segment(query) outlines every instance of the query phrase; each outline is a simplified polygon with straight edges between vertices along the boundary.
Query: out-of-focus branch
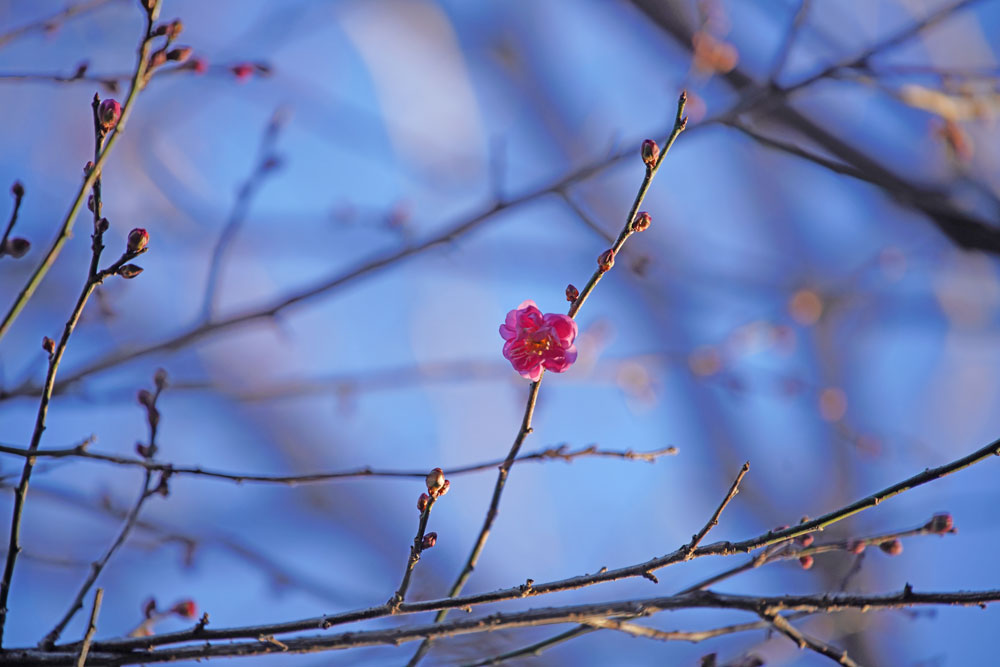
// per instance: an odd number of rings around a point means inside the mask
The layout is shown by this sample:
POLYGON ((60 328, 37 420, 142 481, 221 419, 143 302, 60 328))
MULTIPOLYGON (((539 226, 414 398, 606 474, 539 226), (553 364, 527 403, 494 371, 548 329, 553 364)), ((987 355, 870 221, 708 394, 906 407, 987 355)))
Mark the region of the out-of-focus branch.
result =
POLYGON ((33 32, 50 32, 74 16, 79 16, 97 9, 112 2, 114 0, 86 0, 70 5, 60 11, 45 18, 28 23, 8 31, 0 35, 0 49, 10 42, 33 32))
POLYGON ((280 161, 274 154, 274 146, 285 121, 285 113, 279 108, 272 115, 262 135, 258 149, 257 163, 239 189, 230 214, 214 247, 211 257, 202 308, 202 316, 206 323, 212 320, 216 306, 219 279, 223 266, 224 255, 230 244, 244 222, 254 197, 268 177, 273 174, 280 165, 280 161))
MULTIPOLYGON (((89 441, 74 447, 60 450, 38 450, 33 453, 26 449, 0 445, 0 452, 24 457, 79 458, 126 466, 141 467, 150 471, 159 471, 174 475, 191 475, 226 480, 238 483, 249 482, 273 483, 291 485, 322 482, 343 479, 371 477, 406 478, 422 478, 426 476, 426 472, 414 471, 376 469, 367 466, 355 470, 314 473, 299 475, 284 475, 237 473, 183 466, 158 461, 94 452, 87 448, 89 441)), ((568 463, 578 458, 597 457, 653 462, 659 457, 676 454, 678 450, 672 446, 652 451, 616 450, 603 450, 594 445, 571 451, 566 444, 516 457, 516 462, 562 460, 568 463)), ((461 475, 492 469, 503 463, 504 459, 447 469, 447 475, 461 475)))
POLYGON ((798 645, 800 649, 808 648, 817 653, 847 667, 860 667, 855 661, 850 658, 846 652, 835 648, 818 639, 807 634, 797 629, 785 618, 771 609, 765 609, 758 612, 761 617, 768 622, 777 630, 786 636, 798 645))
POLYGON ((102 588, 97 588, 95 592, 95 596, 89 621, 78 660, 75 667, 85 667, 87 657, 93 637, 96 632, 96 624, 102 601, 104 592, 102 588))

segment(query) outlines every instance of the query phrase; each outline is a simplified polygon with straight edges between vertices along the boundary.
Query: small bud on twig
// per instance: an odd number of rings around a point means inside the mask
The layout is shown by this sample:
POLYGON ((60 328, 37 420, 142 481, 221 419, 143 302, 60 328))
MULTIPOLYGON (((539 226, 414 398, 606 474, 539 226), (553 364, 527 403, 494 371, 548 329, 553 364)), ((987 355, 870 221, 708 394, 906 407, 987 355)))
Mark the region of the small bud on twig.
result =
POLYGON ((242 63, 232 67, 231 71, 239 82, 245 82, 251 77, 255 69, 253 65, 248 63, 242 63))
POLYGON ((426 508, 429 501, 430 497, 427 493, 422 493, 418 499, 417 504, 417 508, 422 514, 426 508))
POLYGON ((179 47, 172 50, 167 53, 166 58, 168 61, 172 61, 180 63, 185 63, 191 55, 193 51, 191 47, 179 47))
POLYGON ((797 537, 799 538, 795 538, 802 547, 809 547, 814 541, 814 537, 811 533, 797 537))
POLYGON ((648 229, 651 223, 651 217, 648 212, 643 211, 639 213, 633 222, 632 229, 635 232, 642 232, 648 229))
POLYGON ((44 335, 42 343, 42 349, 50 355, 54 354, 55 348, 55 343, 52 339, 44 335))
POLYGON ((568 284, 565 291, 567 301, 571 303, 575 302, 579 297, 579 290, 572 284, 568 284))
POLYGON ((125 279, 132 279, 138 276, 143 271, 142 267, 132 264, 126 264, 118 270, 118 275, 125 279))
POLYGON ((163 391, 166 387, 168 383, 168 377, 167 372, 162 368, 158 368, 154 375, 154 383, 158 390, 163 391))
POLYGON ((615 254, 614 250, 609 248, 602 253, 598 258, 598 265, 601 272, 607 272, 614 266, 615 258, 615 254))
POLYGON ((445 480, 444 474, 442 468, 434 468, 425 478, 428 493, 433 496, 436 496, 438 491, 444 486, 445 480))
POLYGON ((953 519, 950 513, 941 513, 934 515, 930 521, 926 524, 925 529, 929 532, 935 534, 943 535, 948 533, 955 532, 953 519))
POLYGON ((148 243, 149 236, 146 230, 142 228, 134 228, 129 233, 127 239, 127 249, 128 253, 133 254, 137 253, 145 249, 148 243))
POLYGON ((641 156, 645 165, 650 168, 654 166, 659 158, 660 150, 656 142, 650 139, 642 141, 641 150, 641 156))
POLYGON ((858 540, 856 541, 852 541, 848 543, 847 548, 847 552, 857 555, 863 553, 867 545, 864 541, 858 540))
POLYGON ((423 550, 431 548, 436 545, 437 537, 437 532, 432 532, 426 534, 423 538, 421 545, 421 549, 423 550))
POLYGON ((814 564, 814 558, 810 555, 804 555, 799 558, 800 565, 803 569, 807 570, 812 568, 814 564))
POLYGON ((137 392, 137 402, 141 405, 148 408, 153 407, 154 403, 153 396, 151 392, 146 389, 142 389, 137 392))
POLYGON ((891 556, 896 556, 902 553, 903 549, 903 543, 898 539, 893 539, 881 543, 879 547, 882 551, 891 556))
POLYGON ((197 615, 197 608, 195 603, 191 598, 177 602, 169 611, 183 618, 192 619, 197 615))
POLYGON ((109 98, 102 101, 98 108, 98 119, 102 129, 107 132, 116 127, 121 115, 121 106, 116 100, 109 98))
POLYGON ((108 219, 103 217, 98 220, 96 224, 96 229, 97 233, 102 234, 108 230, 110 225, 108 219))
POLYGON ((29 241, 21 237, 10 238, 5 241, 3 246, 0 250, 0 255, 6 254, 16 259, 24 256, 29 250, 31 245, 29 241))
POLYGON ((23 198, 25 192, 23 184, 19 181, 15 181, 11 187, 11 191, 14 197, 18 199, 23 198))

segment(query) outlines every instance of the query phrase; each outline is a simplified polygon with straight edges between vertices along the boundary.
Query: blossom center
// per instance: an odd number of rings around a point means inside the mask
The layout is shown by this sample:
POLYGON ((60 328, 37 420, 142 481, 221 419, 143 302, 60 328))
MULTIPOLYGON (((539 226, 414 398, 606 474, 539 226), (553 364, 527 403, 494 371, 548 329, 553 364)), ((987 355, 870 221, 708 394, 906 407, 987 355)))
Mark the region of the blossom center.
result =
POLYGON ((529 350, 533 353, 541 356, 551 348, 551 339, 546 336, 535 339, 529 338, 526 342, 529 350))

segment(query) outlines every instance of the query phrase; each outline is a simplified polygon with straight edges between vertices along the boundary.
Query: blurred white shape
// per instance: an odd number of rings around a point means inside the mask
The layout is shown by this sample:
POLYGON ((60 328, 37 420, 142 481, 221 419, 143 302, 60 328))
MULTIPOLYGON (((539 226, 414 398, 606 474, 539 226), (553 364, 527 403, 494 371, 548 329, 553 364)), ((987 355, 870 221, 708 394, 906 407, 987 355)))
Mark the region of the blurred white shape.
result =
POLYGON ((363 2, 346 5, 340 24, 367 66, 382 107, 381 111, 399 160, 414 170, 435 169, 443 171, 440 176, 474 177, 484 169, 485 155, 478 107, 458 41, 448 17, 434 4, 420 0, 388 0, 381 2, 363 2), (466 163, 470 155, 478 156, 473 165, 466 163), (441 160, 448 156, 456 156, 456 160, 441 160))

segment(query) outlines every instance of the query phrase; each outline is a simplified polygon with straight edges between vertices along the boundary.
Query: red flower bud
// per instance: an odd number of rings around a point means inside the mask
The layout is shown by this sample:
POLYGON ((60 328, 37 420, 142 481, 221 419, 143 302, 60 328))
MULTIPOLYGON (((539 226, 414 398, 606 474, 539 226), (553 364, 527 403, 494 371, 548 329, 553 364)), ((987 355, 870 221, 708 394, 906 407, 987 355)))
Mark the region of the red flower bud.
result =
POLYGON ((809 547, 814 541, 814 536, 811 534, 807 534, 798 537, 797 540, 802 547, 809 547))
POLYGON ((849 542, 847 546, 847 551, 853 554, 858 555, 864 552, 865 548, 867 546, 865 542, 859 540, 849 542))
POLYGON ((106 132, 114 128, 117 124, 121 115, 121 106, 116 100, 109 98, 102 101, 98 108, 98 119, 102 129, 106 132))
POLYGON ((55 343, 52 339, 47 336, 43 337, 42 345, 42 349, 50 355, 54 354, 55 348, 55 343))
POLYGON ((142 405, 148 408, 153 406, 153 396, 151 392, 145 389, 142 389, 137 392, 137 402, 142 405))
POLYGON ((450 488, 450 480, 445 479, 444 483, 437 493, 438 497, 440 497, 447 494, 450 488))
POLYGON ((421 546, 421 550, 431 548, 436 545, 437 537, 437 532, 432 532, 426 534, 423 538, 421 546))
POLYGON ((579 291, 574 285, 570 284, 566 287, 565 293, 567 301, 571 302, 575 302, 579 297, 579 291))
POLYGON ((26 239, 19 237, 8 238, 0 250, 0 255, 5 254, 9 255, 14 258, 19 258, 24 256, 30 249, 30 242, 26 239))
POLYGON ((953 519, 950 513, 935 514, 925 527, 928 532, 941 535, 947 534, 955 531, 953 519))
POLYGON ((208 69, 208 65, 207 61, 203 58, 198 57, 198 58, 193 59, 190 63, 191 68, 193 69, 195 73, 200 75, 205 73, 208 69))
POLYGON ((170 612, 176 614, 181 617, 190 619, 195 617, 197 613, 197 608, 195 602, 191 598, 177 602, 170 610, 170 612))
POLYGON ((148 244, 149 236, 146 230, 142 228, 134 228, 129 233, 127 239, 127 253, 134 254, 144 250, 148 244))
POLYGON ((245 82, 251 77, 255 69, 253 65, 248 63, 242 63, 232 67, 231 70, 234 75, 239 82, 245 82))
POLYGON ((183 29, 183 23, 178 19, 176 19, 166 26, 165 33, 169 41, 170 40, 176 39, 181 33, 183 29))
POLYGON ((430 498, 429 494, 422 493, 418 499, 417 504, 417 509, 422 513, 426 508, 430 498))
POLYGON ((641 150, 641 156, 644 163, 647 167, 651 167, 655 165, 659 157, 660 150, 656 142, 650 139, 642 141, 641 150))
POLYGON ((163 65, 167 60, 167 54, 165 49, 160 49, 152 54, 149 61, 148 70, 153 70, 163 65))
POLYGON ((615 256, 614 250, 609 248, 600 255, 598 259, 598 265, 601 272, 607 272, 614 266, 615 256))
POLYGON ((902 553, 903 549, 903 543, 898 539, 893 539, 881 543, 879 547, 882 551, 891 556, 896 556, 902 553))
POLYGON ((96 224, 96 232, 102 234, 108 230, 109 226, 109 222, 107 218, 101 217, 96 224))
POLYGON ((804 555, 799 558, 799 561, 802 568, 803 569, 807 570, 813 567, 814 563, 814 558, 810 555, 804 555))
POLYGON ((633 222, 632 228, 634 232, 642 232, 648 229, 651 223, 651 216, 646 212, 640 212, 633 222))

